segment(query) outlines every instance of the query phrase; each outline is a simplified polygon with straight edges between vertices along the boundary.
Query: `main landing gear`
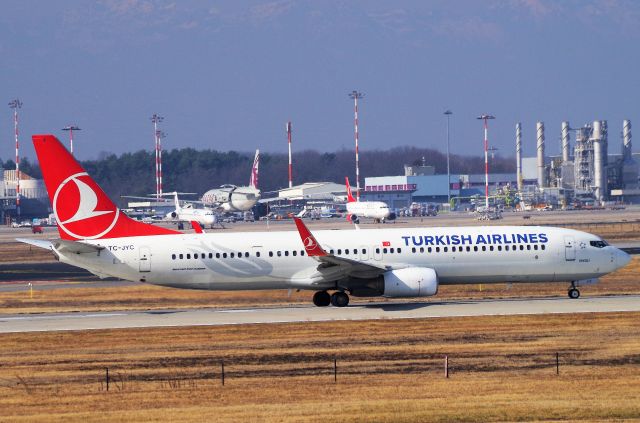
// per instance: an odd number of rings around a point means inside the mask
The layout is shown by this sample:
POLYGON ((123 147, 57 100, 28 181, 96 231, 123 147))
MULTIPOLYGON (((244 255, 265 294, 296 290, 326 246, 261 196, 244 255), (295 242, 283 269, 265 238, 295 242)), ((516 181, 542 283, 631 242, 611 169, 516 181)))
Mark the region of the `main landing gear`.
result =
POLYGON ((573 283, 572 281, 571 286, 568 291, 568 297, 572 299, 578 299, 580 296, 580 292, 577 288, 574 281, 573 283))
POLYGON ((348 305, 349 301, 349 296, 345 292, 341 291, 337 291, 330 295, 327 291, 319 291, 314 294, 313 298, 313 302, 315 306, 321 307, 325 307, 331 305, 338 307, 344 307, 348 305))

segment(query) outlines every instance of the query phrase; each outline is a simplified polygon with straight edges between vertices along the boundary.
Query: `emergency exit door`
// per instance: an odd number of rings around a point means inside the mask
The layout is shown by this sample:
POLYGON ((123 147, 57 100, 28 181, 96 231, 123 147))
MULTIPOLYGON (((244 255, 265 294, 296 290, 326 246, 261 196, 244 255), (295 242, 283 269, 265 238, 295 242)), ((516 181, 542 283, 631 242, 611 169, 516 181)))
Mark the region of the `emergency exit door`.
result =
POLYGON ((570 236, 565 236, 564 238, 565 252, 565 257, 566 261, 575 261, 576 257, 575 245, 575 241, 574 237, 570 236))

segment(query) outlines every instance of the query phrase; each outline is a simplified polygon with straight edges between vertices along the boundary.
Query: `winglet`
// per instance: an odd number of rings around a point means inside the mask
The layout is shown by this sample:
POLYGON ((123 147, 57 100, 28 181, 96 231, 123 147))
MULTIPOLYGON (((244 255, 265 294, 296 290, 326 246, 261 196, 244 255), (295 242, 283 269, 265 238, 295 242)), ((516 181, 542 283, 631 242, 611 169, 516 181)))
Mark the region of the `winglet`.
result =
POLYGON ((301 219, 294 217, 294 221, 299 233, 303 244, 308 256, 310 257, 319 256, 326 256, 327 254, 322 248, 308 229, 301 219))
POLYGON ((204 231, 200 224, 196 221, 194 220, 190 222, 193 229, 194 229, 195 233, 202 234, 200 233, 204 233, 204 231))

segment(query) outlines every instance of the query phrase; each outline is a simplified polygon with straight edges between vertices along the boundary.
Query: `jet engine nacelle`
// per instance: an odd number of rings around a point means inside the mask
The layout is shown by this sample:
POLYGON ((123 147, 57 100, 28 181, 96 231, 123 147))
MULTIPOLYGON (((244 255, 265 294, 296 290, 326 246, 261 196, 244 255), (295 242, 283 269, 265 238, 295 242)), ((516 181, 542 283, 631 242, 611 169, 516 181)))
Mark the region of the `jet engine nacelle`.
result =
POLYGON ((390 212, 389 216, 385 219, 391 221, 396 219, 396 213, 392 212, 390 212))
POLYGON ((349 219, 352 223, 357 224, 359 223, 359 219, 357 215, 353 214, 351 214, 350 216, 349 214, 349 219))
POLYGON ((417 267, 415 268, 407 268, 388 271, 383 274, 384 286, 383 296, 388 297, 421 297, 432 296, 436 294, 438 290, 438 281, 436 273, 434 269, 428 268, 417 267))
POLYGON ((174 219, 178 217, 178 214, 174 211, 170 213, 171 218, 175 218, 174 219))

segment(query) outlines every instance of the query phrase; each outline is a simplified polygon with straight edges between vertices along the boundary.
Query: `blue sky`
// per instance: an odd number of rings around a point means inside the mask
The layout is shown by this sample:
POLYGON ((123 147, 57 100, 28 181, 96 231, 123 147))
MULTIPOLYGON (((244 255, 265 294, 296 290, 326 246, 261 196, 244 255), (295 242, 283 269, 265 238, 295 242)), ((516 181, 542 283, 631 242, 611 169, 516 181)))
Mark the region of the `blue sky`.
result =
POLYGON ((309 148, 325 151, 353 147, 353 104, 346 94, 355 89, 366 94, 360 105, 360 151, 406 145, 445 149, 445 109, 452 109, 452 153, 482 155, 482 125, 475 117, 486 112, 498 117, 490 125, 490 143, 503 155, 514 155, 515 122, 522 121, 526 156, 535 154, 535 122, 542 119, 546 123, 548 153, 558 153, 561 120, 569 120, 574 127, 596 119, 609 119, 611 149, 616 152, 623 119, 628 118, 640 128, 638 101, 640 93, 640 2, 623 0, 387 1, 177 1, 173 0, 39 1, 4 2, 0 19, 0 99, 6 104, 0 108, 0 159, 14 158, 12 114, 6 103, 18 96, 24 104, 20 112, 23 155, 34 157, 30 134, 51 133, 67 138, 60 128, 74 122, 83 129, 74 140, 78 158, 96 158, 102 151, 119 153, 153 148, 153 129, 149 118, 154 112, 164 116, 164 149, 190 147, 200 149, 286 151, 285 121, 293 120, 294 151, 309 148))

